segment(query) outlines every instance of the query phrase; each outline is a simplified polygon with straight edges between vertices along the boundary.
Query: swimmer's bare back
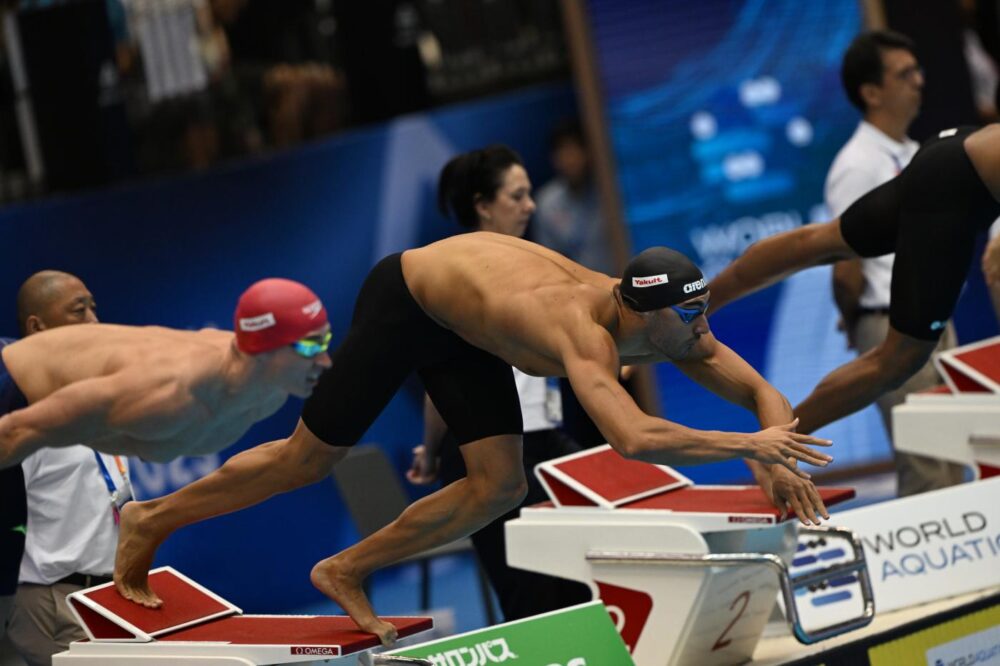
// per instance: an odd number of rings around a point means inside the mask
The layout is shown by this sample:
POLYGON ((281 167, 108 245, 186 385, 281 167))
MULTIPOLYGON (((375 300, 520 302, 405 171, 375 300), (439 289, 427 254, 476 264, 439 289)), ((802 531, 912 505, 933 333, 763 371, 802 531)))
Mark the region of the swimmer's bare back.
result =
POLYGON ((282 392, 254 387, 250 377, 239 376, 239 364, 231 364, 233 334, 219 330, 182 331, 159 327, 138 327, 96 324, 55 328, 8 345, 1 353, 8 370, 30 405, 0 418, 0 445, 9 446, 13 438, 25 445, 20 457, 45 446, 64 446, 82 442, 103 452, 135 455, 151 461, 166 461, 181 455, 198 455, 216 451, 234 442, 256 421, 276 411, 288 396, 282 392))
POLYGON ((565 375, 558 351, 561 336, 574 333, 578 328, 597 326, 609 329, 617 322, 612 288, 619 280, 590 270, 544 247, 510 236, 489 232, 474 232, 450 238, 403 254, 402 264, 404 279, 414 298, 429 316, 471 343, 500 357, 528 373, 543 376, 565 375))

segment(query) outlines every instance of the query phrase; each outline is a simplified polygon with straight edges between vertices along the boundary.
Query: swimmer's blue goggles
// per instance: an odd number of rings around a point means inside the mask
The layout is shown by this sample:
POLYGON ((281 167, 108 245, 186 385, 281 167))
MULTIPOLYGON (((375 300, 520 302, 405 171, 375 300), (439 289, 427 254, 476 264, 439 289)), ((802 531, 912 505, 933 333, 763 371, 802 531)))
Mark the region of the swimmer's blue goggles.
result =
POLYGON ((685 306, 683 305, 674 305, 668 306, 677 313, 684 324, 689 324, 694 321, 697 317, 703 314, 707 311, 709 303, 708 299, 699 303, 685 306))
POLYGON ((309 337, 301 339, 292 343, 291 346, 298 355, 305 358, 313 358, 327 351, 332 339, 332 332, 328 331, 325 335, 321 336, 309 337))

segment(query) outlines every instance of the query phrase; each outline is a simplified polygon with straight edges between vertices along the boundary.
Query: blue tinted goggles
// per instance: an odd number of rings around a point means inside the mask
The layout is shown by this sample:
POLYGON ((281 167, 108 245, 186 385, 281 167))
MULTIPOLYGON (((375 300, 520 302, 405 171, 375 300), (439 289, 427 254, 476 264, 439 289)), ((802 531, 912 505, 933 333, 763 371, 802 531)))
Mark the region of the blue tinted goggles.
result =
POLYGON ((684 324, 690 324, 699 316, 706 312, 710 301, 707 299, 699 303, 686 305, 674 305, 668 306, 679 315, 684 324))

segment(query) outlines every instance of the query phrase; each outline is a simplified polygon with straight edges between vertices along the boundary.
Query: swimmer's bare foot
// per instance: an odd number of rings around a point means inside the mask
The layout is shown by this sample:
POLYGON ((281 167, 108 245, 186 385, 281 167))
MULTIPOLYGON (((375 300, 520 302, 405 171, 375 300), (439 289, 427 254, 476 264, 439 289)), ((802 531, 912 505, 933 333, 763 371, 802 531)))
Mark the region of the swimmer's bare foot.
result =
POLYGON ((396 628, 391 624, 380 620, 375 614, 362 588, 360 578, 351 574, 345 566, 334 556, 321 561, 312 568, 310 578, 315 587, 338 604, 348 613, 361 630, 375 634, 384 646, 390 646, 398 637, 396 628))
POLYGON ((144 518, 148 510, 148 503, 131 501, 122 508, 120 516, 120 531, 115 560, 114 581, 116 589, 125 598, 149 608, 158 608, 162 606, 162 602, 148 586, 148 573, 161 540, 154 536, 145 524, 144 518))

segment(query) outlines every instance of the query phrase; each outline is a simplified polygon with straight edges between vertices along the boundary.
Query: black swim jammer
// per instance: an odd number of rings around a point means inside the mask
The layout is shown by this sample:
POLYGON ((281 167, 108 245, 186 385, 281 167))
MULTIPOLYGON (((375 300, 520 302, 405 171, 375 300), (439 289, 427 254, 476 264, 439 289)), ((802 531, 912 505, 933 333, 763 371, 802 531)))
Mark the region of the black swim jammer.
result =
POLYGON ((332 366, 324 373, 304 406, 302 420, 311 432, 329 445, 352 446, 358 442, 411 372, 417 371, 431 400, 460 444, 498 435, 521 435, 523 428, 519 400, 511 367, 501 359, 472 345, 428 317, 412 296, 403 278, 400 254, 393 254, 380 261, 371 271, 358 294, 350 330, 332 355, 332 366))
POLYGON ((924 144, 900 175, 859 198, 841 217, 841 232, 848 245, 863 258, 895 253, 891 285, 890 323, 897 331, 919 339, 937 340, 955 308, 971 262, 977 234, 985 230, 1000 214, 1000 204, 992 195, 976 171, 964 148, 964 139, 978 128, 946 130, 924 144))

